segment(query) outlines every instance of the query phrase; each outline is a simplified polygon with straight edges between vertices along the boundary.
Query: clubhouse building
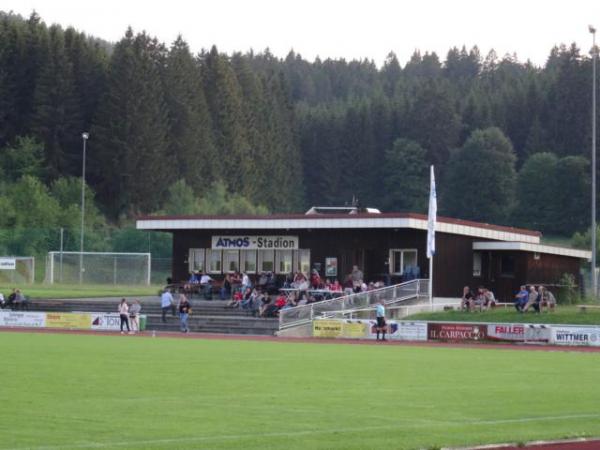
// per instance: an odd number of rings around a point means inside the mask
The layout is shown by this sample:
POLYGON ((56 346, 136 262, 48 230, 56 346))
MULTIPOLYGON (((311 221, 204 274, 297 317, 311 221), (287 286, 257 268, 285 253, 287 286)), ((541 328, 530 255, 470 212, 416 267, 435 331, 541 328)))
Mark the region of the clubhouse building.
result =
MULTIPOLYGON (((173 233, 172 281, 187 281, 190 272, 200 270, 219 280, 228 272, 244 272, 252 277, 263 272, 274 272, 280 280, 296 271, 309 272, 315 268, 322 277, 344 281, 355 264, 362 270, 366 281, 384 281, 389 284, 416 278, 429 278, 426 253, 427 215, 412 213, 384 213, 368 208, 360 211, 355 208, 311 208, 306 214, 277 214, 262 216, 152 216, 140 217, 136 224, 137 229, 169 232, 173 233)), ((591 258, 591 252, 540 243, 541 232, 442 217, 438 217, 436 228, 436 254, 434 258, 434 278, 433 293, 435 297, 460 297, 463 286, 485 286, 492 290, 501 301, 510 301, 521 284, 556 286, 564 273, 571 274, 580 282, 580 265, 591 258)))

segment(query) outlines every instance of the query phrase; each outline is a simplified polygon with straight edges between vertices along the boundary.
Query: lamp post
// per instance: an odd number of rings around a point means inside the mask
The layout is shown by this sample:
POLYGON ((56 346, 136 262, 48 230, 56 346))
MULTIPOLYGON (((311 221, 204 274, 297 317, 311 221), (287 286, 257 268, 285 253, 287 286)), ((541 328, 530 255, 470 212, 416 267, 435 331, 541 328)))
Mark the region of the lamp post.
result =
POLYGON ((589 27, 589 31, 592 35, 593 40, 592 55, 592 65, 593 69, 592 84, 592 185, 591 232, 592 257, 591 268, 593 298, 597 298, 597 292, 596 259, 596 173, 596 63, 598 54, 595 37, 596 33, 596 29, 590 25, 589 27))
POLYGON ((86 158, 86 144, 89 137, 89 132, 82 132, 83 148, 82 174, 81 197, 81 219, 80 242, 80 247, 79 270, 79 283, 82 284, 83 278, 83 259, 84 237, 84 225, 85 203, 85 180, 86 158))

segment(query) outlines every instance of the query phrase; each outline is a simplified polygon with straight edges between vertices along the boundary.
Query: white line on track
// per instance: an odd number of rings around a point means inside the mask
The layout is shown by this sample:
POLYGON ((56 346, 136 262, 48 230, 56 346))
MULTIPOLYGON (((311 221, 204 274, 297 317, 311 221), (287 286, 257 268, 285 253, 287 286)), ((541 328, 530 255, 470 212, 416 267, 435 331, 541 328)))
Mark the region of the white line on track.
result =
MULTIPOLYGON (((345 428, 283 432, 244 434, 186 437, 116 442, 91 442, 46 446, 5 448, 1 450, 48 450, 109 448, 122 447, 159 446, 173 444, 189 444, 206 442, 263 438, 294 437, 324 434, 358 432, 383 430, 397 428, 399 424, 386 425, 345 428)), ((600 418, 600 414, 576 414, 572 415, 527 417, 521 418, 489 420, 468 420, 458 421, 418 420, 423 426, 440 425, 448 426, 471 425, 496 425, 510 423, 519 423, 582 419, 587 418, 600 418)))

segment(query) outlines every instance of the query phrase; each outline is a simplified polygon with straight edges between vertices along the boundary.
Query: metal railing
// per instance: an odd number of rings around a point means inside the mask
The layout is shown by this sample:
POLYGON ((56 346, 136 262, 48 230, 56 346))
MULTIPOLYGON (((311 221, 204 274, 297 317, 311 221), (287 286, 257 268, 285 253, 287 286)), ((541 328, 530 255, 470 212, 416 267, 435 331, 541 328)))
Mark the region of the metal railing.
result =
POLYGON ((382 300, 387 304, 395 303, 408 300, 422 296, 427 296, 429 279, 416 279, 396 285, 365 292, 362 292, 300 306, 284 309, 279 312, 279 326, 280 330, 310 322, 315 318, 320 317, 325 317, 336 314, 342 314, 361 309, 367 308, 377 303, 382 300))

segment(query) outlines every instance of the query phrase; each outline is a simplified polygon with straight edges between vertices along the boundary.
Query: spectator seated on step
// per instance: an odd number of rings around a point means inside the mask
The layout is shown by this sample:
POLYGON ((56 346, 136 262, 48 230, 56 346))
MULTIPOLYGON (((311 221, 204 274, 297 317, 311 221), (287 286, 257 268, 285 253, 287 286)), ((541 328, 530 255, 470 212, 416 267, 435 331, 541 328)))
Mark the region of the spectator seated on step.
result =
POLYGON ((249 287, 247 287, 244 292, 243 297, 239 304, 241 308, 245 310, 249 310, 251 306, 254 291, 256 291, 249 287))
POLYGON ((480 311, 484 309, 485 309, 485 304, 484 287, 480 286, 477 291, 477 293, 473 299, 472 302, 473 309, 480 310, 480 311))
POLYGON ((272 303, 271 302, 265 310, 264 315, 263 317, 268 318, 273 318, 278 317, 278 314, 279 310, 275 304, 272 303))
POLYGON ((538 298, 538 293, 535 287, 536 286, 530 286, 529 289, 529 293, 527 299, 527 301, 524 307, 522 307, 522 312, 527 312, 531 306, 535 309, 539 311, 538 298))
POLYGON ((211 300, 212 298, 212 282, 214 281, 208 274, 200 272, 200 284, 201 290, 203 295, 206 300, 211 300))
POLYGON ((234 292, 234 293, 231 300, 227 303, 226 307, 232 308, 236 308, 240 307, 241 303, 244 299, 242 292, 238 290, 234 292))
POLYGON ((259 306, 258 315, 261 317, 266 317, 265 314, 269 306, 273 304, 270 297, 268 296, 263 295, 258 297, 260 298, 259 302, 259 306))

